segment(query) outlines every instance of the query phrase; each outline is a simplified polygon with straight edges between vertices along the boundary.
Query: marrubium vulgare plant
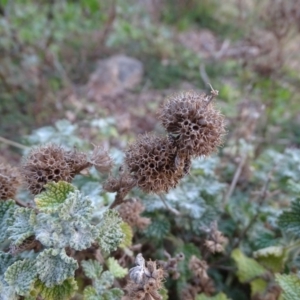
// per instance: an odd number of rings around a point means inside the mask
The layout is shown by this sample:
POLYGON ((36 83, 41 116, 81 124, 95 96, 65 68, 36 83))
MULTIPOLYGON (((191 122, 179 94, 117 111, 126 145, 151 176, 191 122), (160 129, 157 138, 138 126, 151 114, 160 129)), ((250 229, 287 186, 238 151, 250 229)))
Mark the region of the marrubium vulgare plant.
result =
POLYGON ((221 143, 225 132, 223 117, 211 102, 217 93, 214 91, 209 95, 187 92, 170 97, 159 111, 159 119, 166 132, 165 137, 148 134, 140 136, 126 150, 124 164, 119 167, 117 174, 112 170, 113 160, 102 147, 95 147, 91 154, 73 150, 67 150, 62 145, 48 144, 32 149, 22 163, 20 170, 0 163, 0 226, 0 300, 17 299, 21 296, 28 300, 39 299, 61 300, 70 299, 77 293, 78 297, 88 300, 97 299, 163 299, 160 290, 164 289, 164 278, 170 276, 176 280, 180 276, 176 264, 185 258, 182 254, 173 258, 167 254, 168 261, 145 261, 141 253, 137 256, 136 267, 132 268, 127 279, 123 279, 128 272, 129 265, 121 266, 112 253, 117 249, 123 253, 121 257, 126 257, 133 262, 134 254, 132 240, 134 229, 143 229, 149 225, 151 220, 140 215, 145 208, 138 199, 125 197, 133 187, 138 187, 146 193, 165 193, 176 186, 189 171, 192 159, 201 156, 207 156, 214 152, 221 143), (84 196, 72 183, 74 176, 93 166, 99 173, 109 173, 108 179, 102 183, 104 190, 116 193, 115 200, 109 205, 102 204, 101 213, 95 214, 96 207, 89 197, 84 196), (19 201, 17 191, 22 183, 32 194, 34 200, 19 201))

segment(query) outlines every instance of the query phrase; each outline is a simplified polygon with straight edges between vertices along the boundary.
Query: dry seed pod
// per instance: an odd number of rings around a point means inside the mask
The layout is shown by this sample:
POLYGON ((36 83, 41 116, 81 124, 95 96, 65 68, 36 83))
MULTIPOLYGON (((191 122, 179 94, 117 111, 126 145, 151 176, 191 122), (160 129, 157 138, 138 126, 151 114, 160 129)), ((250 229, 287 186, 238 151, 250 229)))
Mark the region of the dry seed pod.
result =
POLYGON ((136 199, 128 199, 118 207, 118 210, 120 215, 122 219, 132 227, 136 227, 140 229, 143 229, 147 227, 151 222, 152 221, 148 218, 142 217, 139 215, 144 211, 144 207, 140 201, 136 199))
POLYGON ((102 147, 100 146, 95 146, 95 147, 92 154, 90 158, 90 163, 95 166, 96 170, 102 173, 106 173, 110 172, 110 171, 113 166, 113 162, 107 151, 102 147))
POLYGON ((131 144, 125 154, 125 161, 130 172, 136 180, 139 187, 144 191, 148 193, 151 192, 155 193, 168 192, 169 188, 174 188, 179 182, 179 181, 186 173, 187 165, 189 165, 189 159, 185 158, 177 159, 176 149, 172 141, 166 137, 157 137, 153 135, 144 135, 139 137, 135 143, 131 144))
POLYGON ((62 181, 70 182, 74 177, 77 174, 84 169, 90 166, 86 156, 83 152, 79 152, 75 150, 68 151, 57 145, 49 144, 31 150, 29 154, 22 164, 22 174, 29 190, 35 195, 43 191, 45 183, 46 184, 53 181, 55 182, 62 181))
POLYGON ((126 287, 128 294, 128 299, 135 300, 161 300, 162 298, 158 291, 162 288, 162 281, 164 278, 164 273, 163 269, 157 268, 155 261, 148 261, 146 264, 142 254, 138 254, 136 258, 136 262, 137 266, 130 269, 129 272, 130 280, 126 287))
POLYGON ((5 200, 12 199, 16 196, 17 190, 21 183, 21 181, 19 173, 17 169, 7 164, 1 163, 0 164, 0 200, 5 200))
POLYGON ((192 92, 188 92, 172 96, 162 108, 159 113, 159 118, 167 132, 172 135, 177 142, 178 149, 181 155, 193 156, 194 157, 205 155, 210 155, 221 144, 223 136, 225 132, 224 127, 224 119, 218 110, 216 110, 211 102, 212 98, 217 94, 216 91, 212 91, 212 95, 208 96, 192 92))

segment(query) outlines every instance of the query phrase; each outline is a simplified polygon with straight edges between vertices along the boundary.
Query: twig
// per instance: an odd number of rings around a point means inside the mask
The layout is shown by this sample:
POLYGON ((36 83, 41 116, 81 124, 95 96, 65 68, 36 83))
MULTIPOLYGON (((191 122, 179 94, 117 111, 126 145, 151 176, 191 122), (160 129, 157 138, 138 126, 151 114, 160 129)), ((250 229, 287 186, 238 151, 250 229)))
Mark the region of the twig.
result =
POLYGON ((200 64, 199 69, 200 74, 201 78, 205 85, 206 84, 209 82, 210 82, 210 80, 207 74, 205 69, 205 65, 204 64, 200 64))
POLYGON ((170 207, 166 202, 163 196, 160 194, 159 197, 162 201, 166 208, 168 210, 172 213, 176 215, 176 216, 180 216, 181 214, 179 211, 174 208, 170 207))
POLYGON ((20 200, 16 199, 13 200, 17 203, 15 204, 17 204, 22 207, 26 207, 26 208, 30 207, 30 204, 26 204, 20 200))
POLYGON ((25 150, 29 149, 30 148, 21 144, 10 140, 0 136, 0 141, 6 144, 19 148, 25 150))
POLYGON ((242 158, 237 168, 232 181, 229 189, 224 198, 223 203, 225 205, 227 204, 228 200, 231 196, 236 186, 237 182, 239 178, 243 167, 245 163, 247 158, 247 154, 245 154, 242 158))

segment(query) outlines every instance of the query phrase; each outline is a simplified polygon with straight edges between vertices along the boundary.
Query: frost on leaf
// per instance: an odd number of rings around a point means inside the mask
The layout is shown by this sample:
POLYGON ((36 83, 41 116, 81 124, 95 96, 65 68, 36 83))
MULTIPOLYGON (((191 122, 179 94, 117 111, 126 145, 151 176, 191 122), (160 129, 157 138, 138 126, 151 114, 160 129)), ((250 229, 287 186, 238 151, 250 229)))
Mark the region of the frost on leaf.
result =
POLYGON ((20 207, 15 210, 14 215, 14 221, 12 225, 8 228, 9 239, 13 242, 14 245, 19 245, 30 236, 34 235, 34 232, 33 225, 35 221, 35 213, 32 209, 20 207))
POLYGON ((9 266, 13 264, 16 260, 16 257, 12 256, 11 254, 2 252, 0 250, 0 282, 4 280, 4 278, 3 276, 9 266))
POLYGON ((91 260, 82 261, 81 264, 84 272, 86 276, 92 279, 100 278, 101 274, 103 270, 103 269, 99 262, 95 260, 93 260, 89 259, 91 260))
POLYGON ((92 205, 89 200, 81 195, 79 191, 75 191, 68 194, 67 198, 63 204, 61 204, 59 211, 51 214, 43 213, 38 214, 35 228, 36 238, 45 246, 57 248, 63 248, 69 246, 76 250, 82 250, 90 247, 94 240, 97 233, 96 227, 90 224, 92 205))
POLYGON ((18 295, 24 296, 28 295, 32 287, 37 275, 37 271, 35 266, 35 262, 29 259, 23 259, 25 260, 21 260, 17 261, 9 267, 5 273, 5 280, 15 291, 18 295))
POLYGON ((76 250, 82 250, 86 249, 91 246, 92 243, 97 232, 96 228, 92 225, 85 221, 77 221, 79 222, 74 222, 70 224, 68 228, 69 232, 69 243, 70 247, 76 250))
POLYGON ((119 216, 118 212, 114 210, 109 210, 104 213, 104 214, 100 222, 97 226, 97 235, 96 239, 99 243, 100 247, 106 252, 114 251, 119 245, 122 241, 124 237, 124 235, 121 228, 122 220, 119 216))
POLYGON ((66 199, 60 208, 58 213, 61 218, 65 220, 77 219, 89 219, 91 218, 93 209, 91 201, 86 197, 82 197, 84 196, 77 190, 76 191, 69 193, 66 199))
POLYGON ((63 248, 67 246, 68 244, 68 239, 66 238, 66 234, 64 228, 64 227, 59 218, 54 216, 43 213, 39 213, 37 216, 37 222, 35 228, 36 239, 40 241, 43 245, 48 247, 63 248))
POLYGON ((8 253, 0 252, 0 300, 8 300, 6 299, 12 300, 16 300, 17 298, 14 289, 8 285, 8 284, 4 279, 4 275, 8 267, 13 264, 16 260, 16 258, 9 254, 8 253))
MULTIPOLYGON (((110 289, 114 282, 114 275, 109 271, 102 272, 103 269, 99 262, 94 260, 89 260, 81 262, 85 275, 93 280, 93 286, 89 286, 85 288, 84 293, 84 300, 102 300, 104 299, 119 300, 123 293, 121 289, 115 288, 110 289)), ((118 268, 124 269, 118 265, 118 268)))
POLYGON ((300 237, 300 198, 297 198, 291 205, 291 209, 292 210, 283 212, 279 217, 278 224, 281 229, 287 232, 290 232, 294 234, 298 237, 300 237))
POLYGON ((108 257, 107 264, 108 268, 112 275, 116 278, 122 278, 126 276, 128 272, 128 269, 126 268, 121 267, 117 260, 115 258, 111 257, 109 259, 108 257))
POLYGON ((63 281, 70 277, 74 276, 74 272, 78 267, 77 261, 72 258, 67 256, 64 250, 52 249, 46 249, 37 257, 36 264, 39 279, 44 283, 46 287, 52 287, 56 285, 62 284, 63 281))
POLYGON ((293 274, 289 275, 283 274, 276 274, 276 280, 278 284, 279 284, 283 291, 282 298, 282 300, 292 300, 299 299, 300 291, 300 280, 298 276, 293 274))
POLYGON ((0 243, 4 242, 9 236, 8 232, 7 231, 9 226, 12 225, 13 221, 14 209, 15 211, 16 206, 14 202, 12 201, 0 201, 0 243))
POLYGON ((78 289, 77 284, 74 278, 69 278, 65 280, 60 284, 52 287, 47 287, 44 283, 39 280, 36 283, 36 288, 39 292, 41 296, 43 299, 52 300, 66 300, 71 299, 77 289, 78 289))
POLYGON ((35 202, 40 211, 49 213, 54 212, 59 210, 62 203, 64 203, 67 197, 70 192, 74 192, 75 188, 70 184, 66 182, 62 181, 58 181, 60 182, 52 182, 45 185, 46 190, 40 194, 35 197, 35 202))
POLYGON ((18 300, 19 298, 14 291, 15 290, 11 287, 7 285, 0 281, 0 300, 18 300))

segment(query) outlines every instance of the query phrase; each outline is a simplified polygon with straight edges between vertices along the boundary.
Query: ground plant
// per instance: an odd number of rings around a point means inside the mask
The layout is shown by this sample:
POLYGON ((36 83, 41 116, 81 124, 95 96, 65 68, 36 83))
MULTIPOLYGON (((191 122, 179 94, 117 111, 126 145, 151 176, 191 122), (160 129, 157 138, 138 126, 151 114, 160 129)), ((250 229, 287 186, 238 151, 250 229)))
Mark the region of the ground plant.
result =
POLYGON ((300 145, 299 82, 300 0, 225 1, 221 3, 215 0, 84 0, 72 1, 0 0, 0 300, 285 300, 300 300, 300 145))

